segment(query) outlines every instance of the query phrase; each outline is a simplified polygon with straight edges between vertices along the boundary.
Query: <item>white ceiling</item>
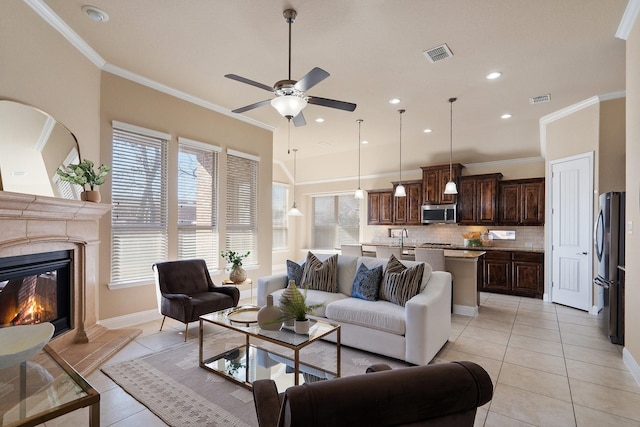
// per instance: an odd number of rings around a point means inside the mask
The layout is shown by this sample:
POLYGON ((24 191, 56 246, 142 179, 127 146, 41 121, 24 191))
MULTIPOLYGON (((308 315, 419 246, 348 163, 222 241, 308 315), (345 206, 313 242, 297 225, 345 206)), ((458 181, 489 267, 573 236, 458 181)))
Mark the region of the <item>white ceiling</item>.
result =
MULTIPOLYGON (((306 94, 356 103, 359 107, 353 113, 312 105, 305 107, 306 126, 292 129, 291 146, 299 149, 298 162, 312 158, 329 160, 337 155, 357 160, 357 119, 363 119, 362 138, 371 142, 362 148, 362 175, 397 171, 399 159, 399 131, 398 108, 407 109, 403 117, 402 145, 403 169, 415 169, 423 165, 449 162, 449 97, 459 97, 454 107, 453 162, 474 163, 540 156, 539 118, 589 98, 625 90, 625 42, 614 37, 626 6, 626 0, 294 0, 91 0, 91 4, 104 10, 111 18, 105 23, 92 22, 82 13, 83 0, 42 0, 109 64, 229 110, 273 97, 268 92, 224 77, 229 72, 272 86, 276 81, 287 78, 288 28, 282 16, 283 9, 294 8, 299 13, 293 28, 292 79, 297 80, 317 65, 332 74, 306 94), (445 43, 449 46, 455 56, 432 64, 421 52, 445 43), (531 105, 528 98, 550 93, 549 103, 531 105), (504 73, 500 79, 489 81, 484 76, 495 69, 504 73), (389 105, 388 98, 400 97, 400 105, 389 105), (499 118, 506 111, 514 116, 509 121, 499 118), (326 120, 322 125, 313 121, 320 116, 326 120), (434 130, 429 134, 422 133, 426 127, 434 130)), ((287 162, 287 121, 268 105, 243 114, 274 129, 274 159, 287 162)), ((326 169, 329 177, 352 176, 356 170, 341 171, 326 169)), ((298 167, 299 180, 304 180, 305 169, 298 167)))

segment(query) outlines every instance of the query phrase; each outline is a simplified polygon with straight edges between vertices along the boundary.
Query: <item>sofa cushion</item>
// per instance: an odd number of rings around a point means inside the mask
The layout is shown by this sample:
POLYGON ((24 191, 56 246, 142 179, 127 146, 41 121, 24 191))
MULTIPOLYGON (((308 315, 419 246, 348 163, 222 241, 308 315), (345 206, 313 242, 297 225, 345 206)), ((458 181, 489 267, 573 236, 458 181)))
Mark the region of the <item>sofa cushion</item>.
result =
MULTIPOLYGON (((325 311, 328 304, 343 299, 348 299, 349 297, 341 293, 336 293, 314 290, 309 290, 301 289, 302 294, 306 296, 306 301, 307 305, 323 304, 322 306, 313 310, 313 315, 319 317, 326 317, 325 311)), ((274 304, 279 304, 280 298, 285 289, 280 289, 272 293, 274 304)))
POLYGON ((289 260, 286 261, 287 273, 287 284, 291 280, 295 281, 296 286, 300 286, 304 269, 305 263, 299 264, 289 260))
POLYGON ((325 316, 330 320, 357 325, 390 333, 397 335, 404 335, 406 331, 405 314, 405 309, 399 305, 384 301, 367 301, 351 297, 335 301, 328 304, 325 308, 325 316))
POLYGON ((380 285, 382 278, 382 266, 379 266, 372 269, 368 269, 365 264, 361 264, 357 271, 356 275, 353 281, 351 293, 352 297, 370 301, 374 301, 378 299, 378 294, 380 285))
POLYGON ((379 293, 379 298, 399 305, 404 307, 407 301, 419 292, 425 264, 420 262, 412 267, 408 268, 393 255, 391 255, 386 267, 379 293))
POLYGON ((329 292, 337 292, 338 288, 338 271, 337 267, 338 255, 336 254, 330 257, 324 262, 320 261, 313 253, 309 252, 305 264, 300 287, 329 292))

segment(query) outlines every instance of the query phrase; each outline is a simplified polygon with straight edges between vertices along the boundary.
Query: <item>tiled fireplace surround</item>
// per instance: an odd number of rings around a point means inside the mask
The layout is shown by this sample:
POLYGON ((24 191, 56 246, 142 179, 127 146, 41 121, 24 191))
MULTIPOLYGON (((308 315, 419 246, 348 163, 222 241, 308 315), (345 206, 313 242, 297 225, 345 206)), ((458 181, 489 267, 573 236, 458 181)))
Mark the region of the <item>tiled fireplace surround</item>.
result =
POLYGON ((72 329, 54 338, 49 344, 81 373, 88 373, 132 339, 139 331, 110 331, 96 323, 96 307, 99 228, 98 220, 110 210, 110 205, 6 192, 0 191, 0 258, 5 257, 64 250, 72 250, 72 329))

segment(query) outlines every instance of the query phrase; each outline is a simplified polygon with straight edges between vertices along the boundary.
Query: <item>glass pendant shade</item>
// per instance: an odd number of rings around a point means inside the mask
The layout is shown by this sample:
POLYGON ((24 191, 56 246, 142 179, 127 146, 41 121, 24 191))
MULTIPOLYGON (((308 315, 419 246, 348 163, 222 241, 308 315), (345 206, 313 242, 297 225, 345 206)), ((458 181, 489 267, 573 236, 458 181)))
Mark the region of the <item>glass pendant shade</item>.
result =
POLYGON ((450 181, 445 185, 444 194, 458 194, 456 183, 454 181, 450 181))
POLYGON ((355 189, 354 198, 359 199, 364 199, 364 191, 362 189, 358 188, 356 191, 355 189))
POLYGON ((297 96, 293 95, 282 95, 284 96, 279 96, 271 100, 271 104, 283 117, 288 118, 292 118, 297 116, 307 104, 307 101, 302 97, 297 96))
POLYGON ((290 216, 303 216, 302 212, 296 207, 296 203, 294 201, 291 208, 288 212, 287 215, 290 216))
POLYGON ((394 196, 397 197, 406 197, 406 193, 405 188, 402 184, 399 184, 396 188, 394 196))

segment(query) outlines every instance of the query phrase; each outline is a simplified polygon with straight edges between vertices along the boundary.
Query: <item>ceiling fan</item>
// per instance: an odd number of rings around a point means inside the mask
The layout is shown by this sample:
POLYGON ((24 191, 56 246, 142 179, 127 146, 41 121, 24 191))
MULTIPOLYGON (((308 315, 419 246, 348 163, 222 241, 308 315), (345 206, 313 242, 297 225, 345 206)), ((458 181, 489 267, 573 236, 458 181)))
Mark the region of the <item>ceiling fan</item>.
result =
POLYGON ((286 9, 283 13, 285 20, 289 25, 289 44, 288 79, 276 82, 273 87, 233 74, 226 74, 225 77, 266 90, 275 94, 275 98, 265 100, 233 110, 234 113, 242 113, 266 105, 270 103, 281 115, 289 120, 293 120, 295 126, 302 126, 307 124, 301 110, 308 104, 316 105, 349 111, 355 111, 356 104, 331 99, 309 96, 304 93, 331 75, 317 66, 311 70, 298 81, 291 80, 291 25, 295 20, 297 13, 294 9, 286 9))

